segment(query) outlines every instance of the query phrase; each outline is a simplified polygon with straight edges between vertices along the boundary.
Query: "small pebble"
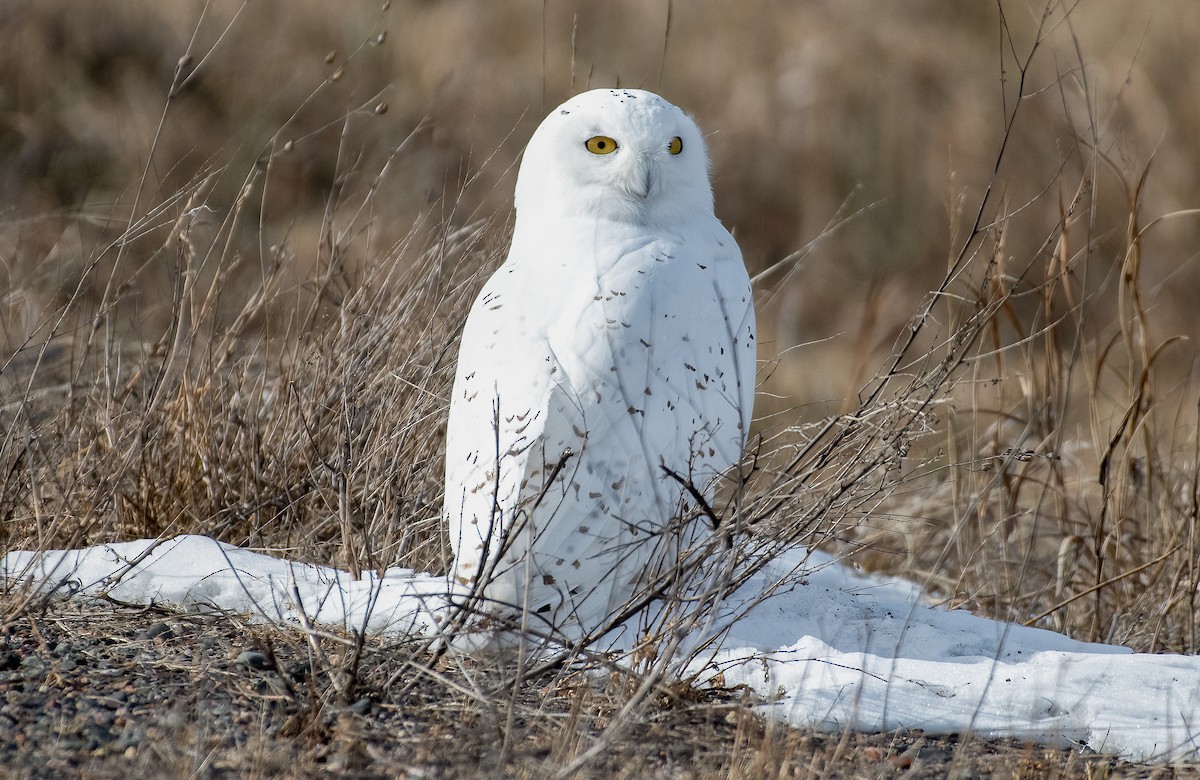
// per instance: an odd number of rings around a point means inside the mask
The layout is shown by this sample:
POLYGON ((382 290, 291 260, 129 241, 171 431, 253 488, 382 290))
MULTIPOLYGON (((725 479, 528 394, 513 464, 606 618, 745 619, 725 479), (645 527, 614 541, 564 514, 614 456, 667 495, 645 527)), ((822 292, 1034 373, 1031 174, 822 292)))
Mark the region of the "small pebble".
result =
POLYGON ((21 663, 21 658, 17 653, 6 649, 0 652, 0 671, 9 671, 17 669, 21 663))
POLYGON ((917 754, 917 758, 923 761, 939 764, 944 764, 950 762, 953 758, 951 751, 936 747, 922 747, 917 754))
POLYGON ((57 668, 59 672, 68 672, 85 665, 78 657, 73 654, 68 652, 64 652, 57 664, 57 668))
POLYGON ((159 622, 143 629, 137 633, 137 639, 153 639, 159 637, 166 639, 170 638, 175 634, 170 626, 164 622, 159 622))
POLYGON ((235 661, 237 664, 252 669, 262 670, 271 668, 271 664, 269 659, 264 653, 248 650, 239 654, 235 661))

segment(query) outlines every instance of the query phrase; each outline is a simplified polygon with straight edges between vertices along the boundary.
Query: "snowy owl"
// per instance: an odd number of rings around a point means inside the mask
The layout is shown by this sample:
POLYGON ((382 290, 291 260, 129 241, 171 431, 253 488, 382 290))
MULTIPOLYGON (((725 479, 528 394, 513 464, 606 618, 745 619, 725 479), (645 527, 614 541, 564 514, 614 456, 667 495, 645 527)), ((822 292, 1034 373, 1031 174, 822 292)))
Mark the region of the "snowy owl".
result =
POLYGON ((755 323, 750 284, 739 247, 714 215, 706 148, 699 128, 683 111, 653 93, 629 89, 599 89, 575 96, 550 113, 529 141, 518 174, 515 196, 516 222, 509 255, 475 300, 463 332, 448 425, 444 513, 454 558, 451 575, 460 587, 473 588, 478 611, 521 625, 530 634, 576 641, 595 635, 628 602, 662 583, 681 550, 711 532, 711 520, 703 516, 723 473, 739 462, 751 420, 755 371, 755 323))

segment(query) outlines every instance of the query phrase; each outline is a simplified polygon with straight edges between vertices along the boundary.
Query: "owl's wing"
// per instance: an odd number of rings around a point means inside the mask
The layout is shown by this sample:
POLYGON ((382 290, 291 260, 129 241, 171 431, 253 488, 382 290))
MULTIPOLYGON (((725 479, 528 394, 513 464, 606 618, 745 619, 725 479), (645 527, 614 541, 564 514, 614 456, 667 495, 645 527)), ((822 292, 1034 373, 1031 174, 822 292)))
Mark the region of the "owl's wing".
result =
POLYGON ((454 562, 454 576, 465 585, 482 571, 494 539, 504 532, 527 478, 527 461, 544 451, 544 435, 551 385, 556 370, 545 335, 546 306, 525 267, 510 260, 490 278, 472 307, 462 335, 448 423, 444 510, 454 562))

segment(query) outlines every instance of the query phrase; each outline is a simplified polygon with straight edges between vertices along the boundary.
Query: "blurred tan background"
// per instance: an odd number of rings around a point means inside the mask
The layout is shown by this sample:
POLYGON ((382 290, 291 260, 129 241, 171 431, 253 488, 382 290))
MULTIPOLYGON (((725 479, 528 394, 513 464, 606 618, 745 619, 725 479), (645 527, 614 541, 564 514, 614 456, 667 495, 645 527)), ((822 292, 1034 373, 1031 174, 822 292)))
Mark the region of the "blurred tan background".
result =
MULTIPOLYGON (((1076 271, 1094 274, 1097 293, 1121 253, 1127 196, 1121 179, 1134 184, 1152 158, 1141 199, 1142 221, 1200 204, 1200 16, 1190 0, 1092 0, 1082 3, 835 0, 745 2, 11 0, 0 7, 0 289, 6 342, 19 345, 43 322, 51 304, 75 288, 88 259, 135 219, 162 207, 139 234, 165 230, 184 207, 171 199, 211 175, 206 203, 228 214, 246 182, 268 175, 239 248, 265 264, 268 247, 287 241, 299 280, 318 255, 328 204, 376 189, 369 208, 373 247, 386 247, 420 224, 460 226, 482 217, 508 219, 514 173, 524 141, 549 108, 587 86, 636 85, 658 91, 691 112, 709 135, 718 214, 735 233, 753 272, 804 249, 800 264, 770 280, 781 283, 763 310, 765 346, 773 355, 797 344, 810 343, 781 361, 783 385, 801 404, 851 396, 867 378, 961 247, 998 157, 1007 117, 1015 106, 1022 62, 1041 23, 1043 40, 1023 83, 1025 95, 988 202, 985 222, 1002 212, 1016 212, 1003 251, 1018 269, 1036 258, 1080 180, 1094 181, 1099 196, 1082 204, 1092 254, 1076 271)), ((1142 273, 1162 331, 1196 336, 1200 218, 1169 219, 1148 233, 1142 273)), ((127 279, 144 315, 169 299, 168 273, 128 262, 116 276, 127 279)), ((104 273, 85 279, 84 291, 107 282, 104 273)))

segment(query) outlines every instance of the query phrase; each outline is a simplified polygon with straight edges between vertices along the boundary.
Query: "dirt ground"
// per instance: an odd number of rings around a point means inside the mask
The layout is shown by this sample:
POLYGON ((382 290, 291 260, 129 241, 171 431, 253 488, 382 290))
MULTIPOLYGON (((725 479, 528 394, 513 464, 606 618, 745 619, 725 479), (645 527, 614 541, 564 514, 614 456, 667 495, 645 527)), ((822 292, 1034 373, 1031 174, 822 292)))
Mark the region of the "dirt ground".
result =
MULTIPOLYGON (((369 778, 548 777, 567 768, 595 743, 621 701, 620 692, 594 690, 560 674, 527 684, 510 695, 480 697, 481 684, 458 671, 438 668, 435 674, 408 675, 388 658, 407 657, 398 646, 366 640, 356 668, 348 668, 349 651, 330 638, 311 643, 300 633, 248 623, 234 616, 182 614, 153 607, 62 600, 16 612, 10 600, 0 635, 0 766, 9 778, 151 778, 338 777, 369 778)), ((769 777, 924 778, 957 777, 1198 777, 1193 768, 1137 766, 1077 750, 1060 750, 1005 740, 926 736, 918 732, 864 735, 809 732, 772 725, 754 714, 735 691, 658 697, 573 776, 650 778, 769 777)))

